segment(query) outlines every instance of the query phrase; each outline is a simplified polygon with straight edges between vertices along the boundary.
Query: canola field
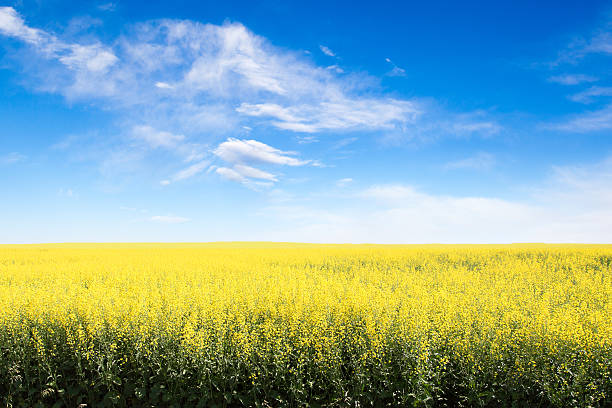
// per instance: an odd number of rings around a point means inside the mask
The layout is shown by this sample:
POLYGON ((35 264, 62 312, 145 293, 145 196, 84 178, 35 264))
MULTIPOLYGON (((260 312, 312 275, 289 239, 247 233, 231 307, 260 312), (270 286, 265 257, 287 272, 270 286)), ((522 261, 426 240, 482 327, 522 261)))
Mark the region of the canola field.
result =
POLYGON ((409 246, 224 243, 216 244, 77 244, 0 246, 0 407, 170 406, 177 407, 290 406, 364 407, 369 406, 550 406, 565 407, 612 406, 612 246, 531 245, 463 246, 409 246))

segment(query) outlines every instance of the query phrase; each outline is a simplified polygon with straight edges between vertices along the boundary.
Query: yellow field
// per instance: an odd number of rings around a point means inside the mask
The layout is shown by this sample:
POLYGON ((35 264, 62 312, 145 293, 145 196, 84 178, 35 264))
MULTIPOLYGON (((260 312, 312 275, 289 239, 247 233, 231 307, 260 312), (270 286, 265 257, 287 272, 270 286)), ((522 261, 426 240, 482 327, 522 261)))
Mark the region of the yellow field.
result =
POLYGON ((612 246, 404 246, 225 243, 221 244, 85 244, 0 246, 0 403, 17 406, 51 405, 188 406, 236 405, 433 406, 538 404, 560 406, 610 406, 612 402, 612 246))

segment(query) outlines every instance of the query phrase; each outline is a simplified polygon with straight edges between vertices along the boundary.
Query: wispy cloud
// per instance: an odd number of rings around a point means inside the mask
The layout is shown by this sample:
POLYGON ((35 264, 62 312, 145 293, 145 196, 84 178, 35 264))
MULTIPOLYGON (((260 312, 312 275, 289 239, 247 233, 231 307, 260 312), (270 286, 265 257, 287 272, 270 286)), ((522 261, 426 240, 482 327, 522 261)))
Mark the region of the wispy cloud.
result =
POLYGON ((9 165, 17 163, 25 160, 26 156, 21 154, 17 152, 13 152, 0 156, 0 165, 9 165))
MULTIPOLYGON (((450 112, 432 101, 392 97, 385 93, 378 79, 362 73, 344 73, 340 66, 319 66, 302 53, 288 51, 274 46, 239 23, 205 24, 187 20, 153 20, 125 27, 120 36, 110 40, 97 36, 93 28, 83 35, 56 33, 29 26, 13 7, 1 7, 0 12, 0 34, 20 40, 25 45, 11 56, 23 66, 23 81, 36 90, 63 95, 73 103, 86 103, 113 112, 121 125, 124 146, 112 146, 102 161, 109 163, 116 160, 109 156, 137 157, 145 161, 151 152, 129 152, 133 148, 168 149, 174 153, 177 160, 165 181, 181 180, 181 172, 203 171, 196 164, 206 160, 211 145, 221 138, 238 134, 246 127, 251 129, 272 127, 278 131, 336 137, 338 132, 371 132, 382 139, 392 137, 399 140, 425 135, 440 137, 452 134, 490 135, 501 128, 494 119, 482 114, 450 112), (191 164, 189 169, 184 168, 186 162, 191 164)), ((291 166, 303 162, 288 154, 282 154, 284 162, 278 164, 291 166)), ((322 45, 321 51, 336 56, 332 50, 322 45)), ((224 154, 225 144, 215 155, 224 154)))
POLYGON ((0 34, 19 39, 35 47, 42 56, 48 59, 56 59, 68 69, 73 72, 77 81, 82 78, 79 73, 88 73, 94 76, 104 73, 119 60, 109 47, 105 46, 98 42, 87 44, 72 43, 63 41, 57 37, 45 31, 27 26, 19 14, 11 7, 0 7, 0 34))
POLYGON ((298 144, 305 144, 316 143, 320 140, 315 136, 311 135, 298 135, 296 138, 298 144))
POLYGON ((311 133, 334 130, 367 130, 400 128, 407 123, 415 123, 421 111, 414 102, 392 99, 369 99, 365 98, 359 100, 337 99, 321 102, 316 105, 307 104, 298 106, 284 107, 274 103, 251 104, 244 103, 236 110, 246 115, 256 117, 271 118, 271 124, 280 129, 306 133, 311 133))
POLYGON ((241 165, 237 165, 232 168, 223 167, 219 167, 215 169, 216 173, 229 180, 244 183, 250 181, 250 179, 261 179, 269 181, 277 181, 276 177, 272 174, 253 167, 241 165))
POLYGON ((117 3, 113 2, 109 2, 107 3, 99 4, 97 8, 100 10, 110 12, 115 11, 116 7, 117 7, 117 3))
POLYGON ((277 181, 275 176, 271 174, 261 170, 247 166, 241 166, 239 165, 232 168, 224 167, 215 167, 215 173, 227 180, 239 183, 250 189, 257 191, 273 187, 275 181, 277 181), (262 178, 265 181, 261 181, 262 178))
POLYGON ((183 217, 171 215, 159 215, 155 216, 152 216, 149 220, 157 223, 172 224, 178 224, 185 223, 191 221, 191 219, 183 217))
POLYGON ((353 179, 351 178, 343 178, 338 180, 337 179, 336 184, 337 186, 342 188, 345 187, 353 182, 353 179))
POLYGON ((244 183, 248 181, 248 180, 237 171, 231 168, 223 167, 219 167, 215 169, 215 172, 219 175, 228 180, 240 183, 244 183))
POLYGON ((406 71, 398 66, 389 58, 385 58, 385 61, 391 65, 392 67, 391 71, 387 72, 387 76, 397 77, 401 77, 406 76, 406 71))
POLYGON ((598 97, 607 96, 612 96, 612 87, 605 87, 593 86, 583 91, 569 96, 569 99, 576 102, 587 104, 593 103, 598 97))
MULTIPOLYGON (((207 169, 211 162, 207 160, 202 160, 204 161, 197 162, 178 172, 171 178, 173 182, 179 181, 191 178, 207 169)), ((162 185, 166 185, 170 184, 169 180, 162 181, 162 185)))
POLYGON ((587 41, 583 47, 578 47, 578 52, 580 56, 585 55, 591 53, 612 54, 612 34, 608 31, 604 31, 596 34, 587 41))
POLYGON ((593 76, 581 74, 562 74, 560 75, 551 76, 548 80, 551 82, 558 83, 564 85, 577 85, 583 83, 597 82, 600 78, 593 76))
POLYGON ((59 188, 57 191, 57 196, 66 199, 76 200, 80 199, 81 195, 78 191, 72 188, 59 188))
POLYGON ((280 129, 302 132, 315 132, 340 129, 373 130, 395 127, 401 130, 403 124, 414 122, 417 114, 423 109, 417 101, 393 98, 384 95, 376 85, 376 80, 363 74, 355 74, 347 78, 339 76, 337 71, 319 67, 301 54, 276 48, 238 23, 220 25, 202 24, 186 20, 155 20, 134 25, 112 43, 105 45, 90 33, 82 42, 64 41, 54 34, 28 26, 12 7, 0 8, 0 33, 20 39, 32 47, 23 62, 30 64, 37 59, 56 61, 66 69, 57 73, 57 67, 41 61, 33 78, 43 89, 62 94, 71 99, 98 100, 106 108, 118 109, 128 118, 132 116, 145 117, 142 121, 157 129, 164 122, 169 132, 186 135, 206 131, 234 131, 236 125, 250 118, 269 118, 268 123, 280 129))
POLYGON ((141 125, 139 126, 134 126, 132 130, 132 134, 134 138, 144 141, 150 146, 154 148, 162 147, 167 148, 175 148, 180 142, 184 140, 185 136, 174 134, 170 132, 158 130, 146 125, 141 125))
POLYGON ((260 179, 274 182, 278 181, 275 175, 265 171, 249 166, 240 164, 236 164, 233 169, 246 178, 255 179, 260 179))
POLYGON ((560 51, 557 60, 550 65, 554 67, 567 63, 574 64, 578 63, 586 57, 592 54, 611 55, 612 53, 612 34, 609 29, 609 25, 600 29, 585 37, 579 37, 575 39, 564 49, 560 51))
POLYGON ((30 44, 37 45, 37 46, 46 45, 49 51, 53 51, 54 43, 58 40, 39 29, 32 28, 27 26, 13 7, 0 7, 0 32, 7 36, 18 38, 30 44))
POLYGON ((118 208, 122 211, 133 213, 147 214, 149 212, 148 209, 134 207, 126 206, 121 206, 118 208))
POLYGON ((546 125, 545 127, 552 130, 556 130, 580 133, 593 132, 612 129, 612 105, 608 105, 601 109, 573 115, 562 121, 555 123, 546 125))
POLYGON ((327 70, 331 70, 335 72, 336 73, 341 74, 345 72, 339 65, 335 64, 331 65, 326 67, 327 70))
POLYGON ((454 161, 448 162, 444 167, 447 169, 463 169, 486 170, 492 168, 496 162, 495 156, 489 153, 485 152, 480 152, 475 155, 454 161))
POLYGON ((324 45, 320 45, 319 47, 322 52, 326 55, 332 57, 336 57, 336 55, 331 49, 324 45))
POLYGON ((60 188, 58 191, 57 195, 61 197, 72 198, 77 198, 78 196, 78 194, 71 189, 69 187, 68 189, 60 188))
MULTIPOLYGON (((574 39, 567 47, 560 52, 558 59, 549 65, 556 70, 564 65, 585 65, 589 63, 586 59, 589 55, 596 54, 607 57, 612 56, 612 26, 609 22, 601 28, 584 37, 574 39)), ((541 127, 550 130, 579 133, 596 132, 612 129, 612 105, 609 104, 594 110, 587 110, 567 115, 544 125, 541 127)), ((597 76, 581 74, 562 74, 550 77, 549 81, 555 82, 565 85, 575 85, 599 81, 603 82, 601 86, 591 86, 576 93, 568 95, 568 99, 582 104, 588 104, 599 102, 605 97, 612 97, 612 87, 605 86, 605 81, 607 77, 607 72, 602 72, 602 79, 597 76)), ((589 70, 593 71, 592 64, 589 70)))

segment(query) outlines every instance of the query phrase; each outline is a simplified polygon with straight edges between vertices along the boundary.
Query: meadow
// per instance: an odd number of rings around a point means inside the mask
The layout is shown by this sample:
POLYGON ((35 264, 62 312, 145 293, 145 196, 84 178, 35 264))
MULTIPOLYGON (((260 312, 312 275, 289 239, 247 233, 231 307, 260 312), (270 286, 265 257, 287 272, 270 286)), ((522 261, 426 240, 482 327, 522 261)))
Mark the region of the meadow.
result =
POLYGON ((530 406, 581 407, 612 406, 612 246, 532 245, 442 246, 323 245, 255 243, 221 243, 217 244, 73 244, 0 246, 0 405, 9 407, 146 406, 327 406, 331 407, 400 406, 530 406))

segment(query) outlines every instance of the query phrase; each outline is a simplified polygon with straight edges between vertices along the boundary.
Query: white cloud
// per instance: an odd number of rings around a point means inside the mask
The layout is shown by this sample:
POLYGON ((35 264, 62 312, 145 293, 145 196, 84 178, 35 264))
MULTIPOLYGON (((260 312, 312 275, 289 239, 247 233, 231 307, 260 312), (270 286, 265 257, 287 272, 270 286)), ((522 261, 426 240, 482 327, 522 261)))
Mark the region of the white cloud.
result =
POLYGON ((59 57, 59 61, 61 62, 69 68, 75 70, 85 69, 94 72, 101 72, 106 70, 117 62, 118 58, 112 53, 99 44, 85 46, 77 44, 71 44, 67 46, 70 50, 70 53, 59 57))
POLYGON ((132 130, 132 136, 136 139, 142 140, 150 146, 154 148, 162 147, 167 148, 173 148, 186 138, 182 135, 175 134, 165 131, 161 131, 147 125, 140 125, 138 126, 134 126, 132 130))
POLYGON ((170 183, 171 185, 171 181, 169 180, 161 180, 160 183, 160 185, 165 186, 169 185, 170 183))
POLYGON ((612 96, 612 87, 605 87, 593 86, 583 91, 570 96, 569 99, 573 101, 586 104, 593 103, 597 97, 606 96, 612 96))
POLYGON ((390 58, 385 58, 385 61, 390 64, 391 64, 392 68, 393 69, 386 74, 388 76, 397 77, 401 77, 406 76, 406 71, 402 68, 398 67, 390 58))
POLYGON ((477 134, 488 136, 493 135, 501 131, 501 126, 495 122, 487 121, 476 121, 465 118, 465 120, 461 120, 458 116, 458 120, 454 122, 450 122, 450 126, 447 126, 450 131, 454 134, 459 136, 477 134))
MULTIPOLYGON (((383 94, 377 80, 364 74, 340 75, 341 68, 333 66, 329 69, 317 66, 301 54, 276 48, 238 23, 220 25, 202 24, 186 20, 158 20, 141 23, 124 30, 125 34, 107 45, 89 35, 84 41, 65 41, 53 34, 27 26, 14 8, 4 7, 0 13, 0 32, 33 45, 34 52, 24 55, 23 62, 26 67, 36 63, 37 69, 30 74, 40 84, 37 88, 64 95, 73 100, 96 100, 106 109, 115 109, 127 118, 139 117, 154 127, 163 127, 176 134, 196 134, 233 131, 250 117, 284 130, 309 133, 334 130, 393 130, 403 132, 406 124, 414 124, 425 107, 415 100, 391 98, 383 94), (38 59, 59 61, 67 69, 62 71, 44 62, 32 62, 38 59), (157 92, 170 89, 174 92, 157 92)), ((447 115, 439 107, 436 116, 447 115)), ((440 117, 428 119, 437 124, 440 117)), ((427 123, 421 123, 420 128, 431 126, 427 123)))
MULTIPOLYGON (((567 116, 554 122, 543 125, 543 127, 552 130, 580 133, 594 132, 612 129, 612 104, 607 105, 595 110, 585 111, 567 116)), ((558 60, 551 65, 557 66, 563 63, 577 64, 590 54, 597 54, 612 55, 612 34, 609 30, 612 26, 608 25, 592 34, 589 38, 580 38, 575 40, 564 50, 560 54, 558 60)), ((582 91, 569 96, 570 100, 585 104, 593 103, 604 97, 612 97, 612 87, 602 86, 592 86, 582 91)), ((597 77, 579 74, 575 75, 569 74, 550 78, 550 80, 567 85, 571 85, 599 81, 597 77)))
POLYGON ((319 46, 319 47, 322 52, 326 55, 331 57, 335 57, 336 55, 331 49, 326 46, 322 45, 319 46))
POLYGON ((220 167, 215 168, 215 173, 227 180, 239 183, 252 190, 259 191, 273 187, 274 183, 276 180, 275 176, 269 173, 264 172, 258 169, 245 166, 235 166, 234 168, 220 167), (266 181, 260 181, 257 179, 262 179, 266 181))
MULTIPOLYGON (((553 168, 553 180, 552 185, 538 190, 538 194, 541 200, 549 200, 552 202, 561 201, 579 211, 594 210, 600 211, 612 209, 612 165, 612 157, 608 157, 607 159, 597 163, 585 166, 557 166, 553 168)), ((612 219, 607 218, 610 223, 612 219)))
POLYGON ((554 124, 545 125, 548 129, 580 133, 592 132, 612 129, 612 105, 608 105, 601 109, 574 115, 564 121, 554 124))
POLYGON ((39 45, 50 40, 49 36, 41 30, 28 27, 16 11, 11 7, 0 7, 0 32, 8 36, 18 38, 30 44, 39 45))
POLYGON ((345 187, 353 182, 353 179, 351 178, 343 178, 336 181, 336 185, 339 187, 345 187))
POLYGON ((174 86, 171 85, 165 82, 163 82, 159 81, 155 83, 155 85, 156 87, 162 89, 174 89, 174 86))
POLYGON ((276 182, 278 180, 275 175, 265 171, 249 166, 238 164, 232 168, 241 175, 246 178, 257 179, 261 179, 276 182))
MULTIPOLYGON (((228 92, 258 92, 262 91, 285 96, 294 86, 286 81, 296 75, 297 71, 307 67, 282 67, 284 63, 297 63, 294 56, 278 54, 260 37, 253 35, 241 24, 219 26, 189 27, 192 28, 201 28, 199 41, 208 42, 203 50, 203 54, 196 58, 185 78, 187 83, 197 89, 206 91, 221 96, 229 96, 228 92)), ((183 30, 187 23, 183 23, 179 30, 183 30)))
POLYGON ((108 2, 110 3, 104 3, 99 5, 98 8, 99 10, 106 11, 110 12, 115 11, 117 4, 112 2, 108 2))
MULTIPOLYGON (((465 114, 466 119, 431 102, 391 97, 384 92, 379 80, 362 73, 341 73, 339 67, 317 66, 311 57, 274 46, 239 23, 205 24, 187 20, 153 20, 125 27, 120 36, 113 39, 98 37, 91 32, 81 36, 73 33, 64 34, 30 27, 12 7, 2 7, 0 11, 0 34, 21 40, 26 45, 11 56, 23 65, 23 81, 36 90, 61 94, 73 103, 80 102, 113 112, 119 117, 126 146, 112 146, 100 167, 107 174, 116 173, 111 164, 117 162, 117 156, 137 158, 144 162, 150 156, 129 149, 143 149, 132 141, 139 140, 151 147, 170 149, 177 157, 176 172, 186 163, 205 160, 208 145, 222 137, 260 126, 271 126, 279 130, 304 134, 371 131, 381 138, 407 139, 418 136, 436 137, 452 134, 491 134, 501 127, 484 114, 465 114)), ((259 142, 230 139, 216 150, 218 156, 230 163, 232 169, 237 164, 259 163, 298 166, 310 163, 259 142)), ((175 181, 177 176, 167 176, 166 181, 175 181)))
POLYGON ((78 194, 71 189, 67 189, 61 188, 58 191, 58 196, 62 197, 73 198, 77 198, 78 196, 78 194))
POLYGON ((0 165, 9 165, 17 163, 26 159, 26 156, 21 154, 17 152, 12 152, 5 155, 1 156, 0 157, 0 165))
POLYGON ((492 154, 484 152, 480 152, 476 154, 476 155, 447 163, 444 167, 448 169, 467 169, 484 170, 489 169, 494 166, 496 162, 495 158, 492 154))
POLYGON ((397 77, 401 77, 406 76, 406 71, 403 69, 399 67, 395 66, 391 71, 387 73, 388 76, 397 77))
POLYGON ((336 73, 341 74, 345 72, 341 67, 336 64, 325 67, 327 70, 331 70, 335 72, 336 73))
POLYGON ((377 200, 387 204, 392 203, 397 203, 410 201, 414 201, 420 197, 420 196, 413 187, 396 184, 394 185, 381 185, 373 186, 363 191, 360 195, 363 197, 377 200))
POLYGON ((285 152, 255 140, 248 140, 229 138, 214 150, 214 154, 224 160, 231 163, 264 163, 280 165, 297 166, 301 166, 309 163, 309 161, 303 161, 293 157, 296 153, 292 152, 285 152))
MULTIPOLYGON (((207 160, 203 160, 205 161, 198 162, 180 171, 173 176, 172 181, 176 182, 190 178, 200 173, 205 170, 209 166, 210 162, 207 160)), ((170 184, 168 183, 164 185, 170 184)))
POLYGON ((565 49, 560 52, 557 60, 550 65, 557 66, 563 63, 569 63, 574 64, 591 54, 602 54, 607 55, 612 54, 612 35, 606 30, 599 30, 594 33, 588 38, 577 38, 570 43, 565 49))
POLYGON ((376 202, 378 206, 371 215, 372 223, 379 225, 377 237, 381 239, 386 234, 397 239, 399 234, 405 237, 399 242, 497 242, 509 239, 514 240, 518 238, 516 234, 519 230, 519 225, 523 228, 526 222, 536 217, 539 211, 527 205, 495 198, 439 196, 423 193, 409 186, 397 185, 373 186, 363 192, 363 196, 376 202))
POLYGON ((140 209, 135 207, 121 206, 118 208, 123 211, 133 212, 137 212, 143 214, 145 214, 149 212, 147 209, 140 209))
POLYGON ((0 7, 0 33, 12 37, 17 38, 35 47, 46 59, 56 59, 70 70, 75 72, 75 85, 82 81, 93 81, 98 74, 104 74, 110 67, 119 61, 111 49, 97 42, 90 44, 82 44, 65 42, 42 30, 29 27, 12 7, 0 7))
POLYGON ((551 82, 557 83, 565 85, 577 85, 583 83, 594 82, 598 81, 599 78, 593 76, 581 74, 561 74, 563 75, 558 75, 550 77, 549 80, 551 82))
POLYGON ((311 242, 446 243, 578 242, 589 243, 610 243, 612 239, 612 158, 595 165, 554 168, 550 179, 530 190, 525 198, 511 200, 494 197, 446 195, 427 193, 406 184, 393 184, 373 185, 353 195, 327 197, 317 204, 309 197, 301 202, 291 197, 280 205, 276 202, 259 215, 275 220, 262 239, 311 242), (348 204, 335 207, 325 203, 346 200, 348 204))
POLYGON ((608 54, 612 54, 612 34, 608 32, 602 32, 597 34, 591 38, 586 46, 582 50, 582 54, 595 53, 608 54))
POLYGON ((408 101, 392 99, 364 99, 359 100, 337 99, 322 102, 316 105, 282 106, 272 103, 252 104, 244 103, 236 110, 248 116, 272 118, 271 124, 280 129, 306 133, 334 130, 367 130, 400 128, 407 123, 415 123, 420 111, 415 103, 408 101))
POLYGON ((231 165, 233 167, 216 167, 214 171, 225 179, 245 184, 248 186, 256 185, 263 186, 268 186, 278 181, 277 176, 271 173, 252 166, 251 164, 269 165, 300 166, 308 164, 315 165, 316 162, 310 161, 303 161, 293 157, 296 153, 282 151, 259 141, 230 138, 220 144, 213 152, 218 157, 231 165), (265 182, 255 182, 252 180, 265 180, 265 182))
POLYGON ((158 216, 153 216, 150 218, 150 222, 151 221, 159 223, 172 224, 176 224, 185 223, 191 221, 191 219, 183 217, 171 215, 156 215, 158 216))
POLYGON ((319 141, 316 136, 310 135, 299 135, 296 137, 298 145, 299 144, 306 144, 315 143, 319 141))
POLYGON ((247 181, 248 180, 237 171, 233 169, 225 167, 218 167, 215 171, 217 174, 228 180, 243 183, 247 181))

